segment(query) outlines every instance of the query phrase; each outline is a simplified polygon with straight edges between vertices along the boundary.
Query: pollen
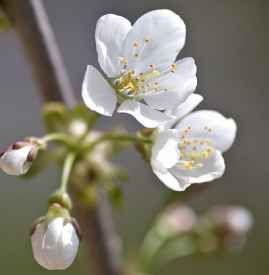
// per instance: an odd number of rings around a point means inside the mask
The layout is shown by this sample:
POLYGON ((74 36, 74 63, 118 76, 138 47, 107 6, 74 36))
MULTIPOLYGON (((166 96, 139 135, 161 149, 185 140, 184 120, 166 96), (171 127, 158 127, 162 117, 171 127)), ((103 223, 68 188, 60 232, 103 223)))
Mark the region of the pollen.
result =
POLYGON ((127 65, 128 63, 128 62, 127 58, 121 57, 119 57, 119 62, 124 65, 127 65))
POLYGON ((176 64, 174 62, 171 66, 171 72, 175 73, 176 71, 176 64))
MULTIPOLYGON (((189 138, 189 134, 192 130, 190 126, 187 127, 182 129, 182 133, 179 138, 180 138, 178 148, 179 148, 180 156, 179 154, 180 161, 179 165, 180 165, 182 169, 189 170, 190 170, 203 167, 203 163, 213 154, 215 149, 212 147, 211 142, 210 140, 201 138, 189 138)), ((207 131, 212 128, 205 127, 207 131)))

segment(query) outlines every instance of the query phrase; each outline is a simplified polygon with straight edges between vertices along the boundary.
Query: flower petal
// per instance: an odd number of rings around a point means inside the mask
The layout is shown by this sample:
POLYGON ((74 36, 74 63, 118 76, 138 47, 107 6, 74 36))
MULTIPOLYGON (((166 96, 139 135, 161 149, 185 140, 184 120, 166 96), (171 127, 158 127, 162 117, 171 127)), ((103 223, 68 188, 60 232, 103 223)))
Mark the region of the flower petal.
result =
POLYGON ((58 260, 59 262, 58 269, 63 270, 67 268, 72 264, 76 257, 79 245, 79 239, 77 235, 76 231, 74 227, 71 223, 67 223, 64 227, 62 233, 60 241, 58 243, 58 249, 57 247, 58 253, 58 260))
POLYGON ((64 225, 64 219, 60 217, 52 220, 48 225, 45 233, 43 237, 42 248, 43 257, 46 259, 46 264, 48 264, 44 267, 49 270, 60 270, 63 268, 61 268, 63 264, 61 252, 62 251, 58 248, 61 244, 61 239, 63 231, 64 225))
POLYGON ((45 232, 46 227, 45 226, 42 222, 41 224, 38 224, 34 232, 31 237, 31 241, 32 247, 33 255, 38 264, 45 268, 47 268, 47 260, 44 253, 42 248, 43 236, 45 232))
POLYGON ((55 247, 62 233, 64 224, 64 219, 60 217, 54 219, 49 223, 46 231, 43 238, 43 242, 42 244, 43 248, 47 249, 51 249, 55 247))
POLYGON ((191 94, 187 99, 186 101, 185 101, 173 110, 167 110, 165 113, 169 115, 172 115, 176 118, 160 126, 160 129, 163 130, 171 128, 181 119, 199 105, 203 99, 203 98, 201 95, 197 94, 191 94))
POLYGON ((115 92, 109 84, 103 77, 97 69, 89 65, 87 68, 83 82, 82 87, 82 96, 83 100, 87 107, 96 112, 108 116, 112 116, 113 113, 116 107, 117 102, 117 98, 115 92))
POLYGON ((154 64, 159 71, 165 69, 173 63, 178 53, 183 47, 185 43, 186 29, 184 22, 178 15, 169 10, 162 9, 164 10, 157 10, 151 11, 145 14, 138 19, 133 26, 133 27, 129 32, 124 43, 123 54, 128 60, 129 66, 137 72, 135 73, 145 72, 149 70, 149 65, 154 64))
POLYGON ((125 100, 120 106, 117 111, 117 112, 122 113, 127 113, 131 115, 137 119, 144 127, 151 128, 155 128, 159 126, 164 123, 165 123, 172 119, 172 117, 165 114, 159 111, 157 111, 144 104, 138 102, 134 100, 125 100))
POLYGON ((226 151, 230 148, 234 141, 236 134, 237 127, 235 122, 232 118, 226 119, 223 115, 216 111, 207 110, 203 110, 192 113, 184 118, 177 124, 176 128, 180 130, 188 127, 192 127, 188 134, 188 138, 202 138, 209 139, 213 142, 212 146, 222 152, 226 151))
POLYGON ((11 175, 21 175, 27 173, 31 166, 31 162, 27 161, 28 156, 34 146, 30 145, 29 146, 25 146, 19 149, 8 149, 0 158, 0 167, 6 174, 11 175))
POLYGON ((108 14, 103 16, 98 20, 96 28, 95 37, 99 63, 102 69, 108 77, 115 77, 119 75, 121 70, 121 66, 119 60, 122 54, 122 46, 127 34, 131 28, 131 24, 126 18, 116 15, 112 14, 108 14))
POLYGON ((181 119, 197 107, 203 100, 203 96, 202 96, 198 94, 191 94, 187 99, 186 101, 185 101, 177 107, 174 110, 172 114, 176 117, 177 120, 181 119))
POLYGON ((171 169, 170 170, 170 171, 179 181, 184 188, 185 189, 189 186, 194 183, 200 183, 209 182, 222 176, 225 170, 225 165, 224 160, 220 151, 215 151, 215 152, 202 162, 202 166, 198 166, 191 168, 193 169, 188 169, 181 167, 179 163, 171 169))
POLYGON ((159 132, 155 140, 154 144, 152 148, 151 162, 151 166, 155 175, 169 188, 175 191, 181 191, 183 190, 177 178, 171 173, 170 173, 169 169, 176 165, 179 160, 180 154, 178 144, 178 137, 179 133, 175 130, 168 130, 166 131, 159 132))
POLYGON ((178 135, 177 131, 173 130, 166 130, 168 131, 163 131, 158 133, 155 140, 154 144, 152 148, 151 162, 153 166, 157 167, 158 166, 160 170, 167 169, 173 167, 179 160, 180 154, 178 144, 179 142, 178 135))
POLYGON ((169 170, 160 170, 155 168, 157 167, 153 166, 152 166, 154 174, 160 179, 160 181, 170 189, 171 189, 174 191, 183 191, 186 189, 186 185, 181 183, 169 170))
POLYGON ((162 92, 152 93, 148 95, 145 95, 144 100, 151 106, 156 109, 161 109, 159 110, 167 109, 171 109, 177 106, 181 103, 185 101, 196 88, 197 84, 196 71, 196 66, 193 58, 184 58, 184 59, 177 61, 175 65, 175 71, 167 73, 154 80, 154 82, 158 83, 158 89, 162 90, 162 92))

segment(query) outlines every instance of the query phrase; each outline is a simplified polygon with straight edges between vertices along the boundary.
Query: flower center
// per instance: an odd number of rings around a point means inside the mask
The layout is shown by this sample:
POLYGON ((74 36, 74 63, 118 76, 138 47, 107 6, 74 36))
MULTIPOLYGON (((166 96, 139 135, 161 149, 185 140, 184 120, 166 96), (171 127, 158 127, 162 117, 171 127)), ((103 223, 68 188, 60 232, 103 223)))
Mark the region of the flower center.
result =
MULTIPOLYGON (((183 129, 180 138, 179 146, 180 154, 180 161, 179 165, 184 169, 187 170, 191 170, 195 168, 199 168, 203 167, 203 162, 209 158, 215 151, 214 147, 212 145, 212 141, 208 139, 202 138, 190 138, 186 136, 191 132, 191 127, 186 127, 188 128, 183 129)), ((211 128, 205 127, 205 131, 211 132, 212 130, 211 128)))
POLYGON ((118 59, 121 69, 121 74, 119 77, 112 79, 111 83, 115 90, 122 96, 129 98, 141 97, 137 99, 142 99, 143 95, 154 92, 163 91, 167 91, 168 89, 162 86, 159 82, 157 78, 162 77, 163 80, 169 72, 176 73, 176 64, 171 64, 171 66, 165 70, 161 72, 157 70, 155 64, 149 64, 147 69, 143 72, 140 73, 135 71, 132 67, 146 57, 146 53, 148 52, 148 46, 153 42, 150 37, 146 37, 142 40, 138 40, 133 42, 132 46, 131 55, 129 56, 130 60, 125 57, 119 56, 118 59))
POLYGON ((149 82, 149 81, 159 76, 161 76, 160 75, 159 71, 153 69, 150 71, 146 73, 140 73, 140 74, 136 76, 134 70, 130 69, 127 70, 127 71, 122 74, 119 78, 117 78, 113 81, 113 85, 116 91, 125 96, 130 97, 142 96, 146 93, 153 90, 157 90, 158 82, 153 82, 155 83, 149 82))

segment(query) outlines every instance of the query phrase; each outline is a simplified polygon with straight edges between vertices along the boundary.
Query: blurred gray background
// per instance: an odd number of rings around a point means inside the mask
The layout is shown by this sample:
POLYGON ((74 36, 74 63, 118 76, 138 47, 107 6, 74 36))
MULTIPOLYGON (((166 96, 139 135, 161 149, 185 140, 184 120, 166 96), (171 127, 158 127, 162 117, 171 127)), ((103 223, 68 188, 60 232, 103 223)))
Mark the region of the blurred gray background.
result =
MULTIPOLYGON (((239 125, 238 137, 234 146, 225 156, 228 170, 223 178, 212 183, 207 191, 198 195, 190 202, 199 212, 217 204, 229 203, 245 205, 253 211, 256 221, 255 227, 244 250, 239 254, 212 255, 204 257, 185 258, 177 261, 160 271, 160 274, 185 274, 222 275, 226 274, 267 275, 269 271, 268 251, 269 247, 268 197, 269 187, 268 150, 269 130, 268 126, 269 110, 268 105, 269 95, 268 91, 269 39, 268 35, 269 19, 269 0, 140 0, 134 1, 106 0, 45 0, 45 4, 65 61, 73 85, 79 98, 82 77, 87 64, 97 64, 94 37, 95 24, 98 18, 105 13, 115 13, 127 17, 133 21, 145 12, 156 8, 168 8, 180 14, 187 24, 188 33, 186 46, 180 56, 194 56, 198 65, 198 92, 202 93, 206 99, 201 108, 215 109, 235 118, 239 125)), ((34 219, 45 213, 47 197, 57 186, 59 179, 58 171, 52 167, 48 171, 30 181, 24 181, 18 178, 0 174, 0 214, 1 218, 0 235, 0 274, 19 275, 46 274, 32 259, 28 233, 28 229, 34 219)), ((20 44, 14 32, 0 33, 0 95, 0 144, 6 145, 28 135, 39 135, 43 133, 39 112, 41 104, 35 84, 32 79, 31 69, 25 58, 20 44)), ((153 175, 133 149, 120 156, 118 160, 129 170, 130 180, 125 186, 125 208, 115 212, 118 228, 124 239, 130 252, 136 248, 138 242, 142 237, 148 222, 165 195, 166 189, 153 175)), ((120 125, 132 131, 140 126, 130 116, 116 115, 112 120, 113 126, 120 125)), ((85 258, 82 252, 75 264, 65 274, 87 274, 84 265, 85 258)), ((97 127, 111 128, 110 119, 102 118, 97 127)))

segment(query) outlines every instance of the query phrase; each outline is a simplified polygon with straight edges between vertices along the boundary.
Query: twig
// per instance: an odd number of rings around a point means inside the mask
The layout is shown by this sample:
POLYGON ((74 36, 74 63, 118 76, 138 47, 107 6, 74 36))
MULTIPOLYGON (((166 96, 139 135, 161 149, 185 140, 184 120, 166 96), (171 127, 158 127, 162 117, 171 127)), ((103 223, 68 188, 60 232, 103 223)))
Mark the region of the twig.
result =
MULTIPOLYGON (((70 107, 74 106, 76 102, 74 94, 64 66, 63 61, 45 10, 43 4, 43 0, 2 0, 0 2, 4 7, 8 16, 13 24, 20 37, 32 67, 34 75, 40 88, 41 95, 44 101, 61 101, 70 107)), ((98 199, 94 208, 90 209, 82 208, 77 208, 79 218, 87 244, 89 252, 89 257, 88 261, 90 266, 93 270, 95 275, 118 275, 121 273, 120 268, 118 245, 118 240, 115 234, 113 224, 109 207, 105 199, 99 191, 97 195, 98 199)))

